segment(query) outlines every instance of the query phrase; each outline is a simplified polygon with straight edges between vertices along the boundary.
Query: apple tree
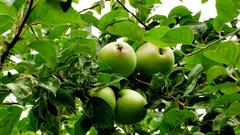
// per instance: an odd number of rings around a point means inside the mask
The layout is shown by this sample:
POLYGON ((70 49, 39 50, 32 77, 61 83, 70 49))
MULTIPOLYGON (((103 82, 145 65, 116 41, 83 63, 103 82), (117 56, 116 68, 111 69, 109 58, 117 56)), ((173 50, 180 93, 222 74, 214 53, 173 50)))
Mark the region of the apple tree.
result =
MULTIPOLYGON (((239 26, 240 0, 216 0, 215 6, 218 16, 203 21, 199 20, 201 12, 195 14, 184 6, 174 7, 166 16, 159 13, 152 13, 155 7, 161 5, 161 0, 100 0, 81 11, 76 11, 71 5, 78 2, 78 0, 0 0, 0 130, 0 134, 9 135, 99 135, 136 135, 236 135, 240 134, 240 30, 239 26), (111 9, 103 15, 101 11, 108 5, 111 9), (97 31, 99 35, 93 34, 97 31)), ((202 0, 203 5, 208 0, 202 0)))

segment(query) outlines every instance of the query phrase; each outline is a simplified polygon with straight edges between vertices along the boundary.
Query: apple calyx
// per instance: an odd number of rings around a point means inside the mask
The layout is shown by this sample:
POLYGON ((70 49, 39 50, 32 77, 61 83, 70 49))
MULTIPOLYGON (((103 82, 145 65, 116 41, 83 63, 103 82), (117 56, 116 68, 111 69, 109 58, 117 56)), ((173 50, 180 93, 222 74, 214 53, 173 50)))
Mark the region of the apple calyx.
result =
POLYGON ((120 44, 118 44, 116 45, 118 50, 121 52, 123 48, 124 47, 120 44))

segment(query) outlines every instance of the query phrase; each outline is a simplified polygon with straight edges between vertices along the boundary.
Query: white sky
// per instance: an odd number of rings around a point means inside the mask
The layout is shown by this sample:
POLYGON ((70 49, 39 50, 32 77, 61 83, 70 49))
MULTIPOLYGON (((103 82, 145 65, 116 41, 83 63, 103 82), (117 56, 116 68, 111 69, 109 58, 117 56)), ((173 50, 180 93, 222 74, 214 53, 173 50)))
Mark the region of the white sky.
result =
MULTIPOLYGON (((170 10, 177 6, 182 5, 186 6, 187 8, 195 14, 200 11, 202 11, 201 17, 200 19, 201 21, 206 20, 210 18, 212 18, 216 16, 215 1, 216 0, 208 0, 208 2, 204 4, 201 4, 201 0, 181 0, 184 2, 182 2, 179 0, 161 0, 162 4, 156 7, 154 12, 163 15, 169 15, 167 14, 171 11, 170 10)), ((100 0, 79 0, 79 4, 74 4, 73 7, 79 11, 80 11, 86 8, 91 7, 94 2, 100 0)), ((107 13, 110 9, 110 7, 108 6, 106 6, 102 13, 103 14, 107 13)), ((128 5, 127 4, 127 8, 132 11, 132 7, 128 5)), ((98 17, 100 17, 100 15, 96 14, 94 14, 98 17)))

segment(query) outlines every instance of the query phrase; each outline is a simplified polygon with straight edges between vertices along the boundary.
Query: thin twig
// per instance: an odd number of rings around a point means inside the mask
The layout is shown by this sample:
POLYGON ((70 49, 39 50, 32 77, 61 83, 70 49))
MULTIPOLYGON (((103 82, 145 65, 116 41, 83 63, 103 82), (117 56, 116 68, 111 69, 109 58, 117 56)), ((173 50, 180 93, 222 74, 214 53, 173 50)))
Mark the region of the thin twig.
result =
POLYGON ((185 56, 191 56, 196 54, 212 46, 222 40, 229 36, 230 36, 239 32, 240 30, 240 29, 237 30, 224 36, 217 40, 215 40, 215 41, 200 49, 194 52, 188 54, 185 56))
POLYGON ((118 0, 116 1, 128 12, 136 19, 137 19, 138 22, 142 25, 143 25, 146 30, 149 30, 149 27, 141 21, 138 17, 125 7, 125 5, 118 0))
POLYGON ((136 81, 146 85, 151 85, 148 83, 143 81, 138 79, 139 78, 134 77, 134 81, 135 79, 136 81))
MULTIPOLYGON (((30 0, 29 4, 28 9, 25 16, 24 17, 22 22, 17 31, 17 32, 11 42, 8 44, 6 49, 3 53, 1 57, 0 64, 3 64, 8 56, 10 52, 10 51, 14 46, 19 39, 22 31, 27 20, 27 19, 29 16, 30 15, 33 3, 33 0, 30 0)), ((2 67, 0 67, 0 72, 2 69, 2 67)))
POLYGON ((30 29, 34 35, 36 39, 37 41, 38 39, 38 38, 35 31, 31 25, 29 25, 30 29))
POLYGON ((82 10, 77 13, 81 13, 88 10, 94 9, 96 7, 100 6, 100 4, 95 4, 97 5, 94 5, 88 8, 82 10))

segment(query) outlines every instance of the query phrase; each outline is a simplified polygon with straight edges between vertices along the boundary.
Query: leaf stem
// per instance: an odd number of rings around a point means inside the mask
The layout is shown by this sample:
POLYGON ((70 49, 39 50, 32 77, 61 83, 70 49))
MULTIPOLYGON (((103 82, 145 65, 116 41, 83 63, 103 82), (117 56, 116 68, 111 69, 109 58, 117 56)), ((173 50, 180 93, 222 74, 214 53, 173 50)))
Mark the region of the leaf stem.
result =
POLYGON ((240 32, 240 29, 237 30, 226 35, 217 40, 216 40, 213 42, 212 42, 204 47, 194 52, 188 54, 185 56, 191 56, 201 52, 202 51, 203 51, 210 47, 214 45, 220 41, 226 38, 227 37, 237 33, 240 32))
POLYGON ((38 39, 37 34, 36 33, 32 26, 33 25, 29 25, 30 29, 34 35, 36 39, 37 41, 38 39))
POLYGON ((137 19, 138 22, 147 30, 149 30, 149 27, 141 21, 138 17, 125 7, 125 5, 118 0, 115 0, 128 12, 136 19, 137 19))
POLYGON ((135 79, 136 81, 146 85, 151 85, 148 83, 143 81, 138 79, 139 78, 134 77, 134 81, 135 79))
MULTIPOLYGON (((25 16, 24 16, 23 20, 18 29, 17 32, 11 42, 8 44, 6 49, 3 53, 1 57, 0 64, 4 64, 5 60, 6 60, 9 54, 11 49, 12 49, 19 39, 22 32, 25 24, 27 20, 27 19, 29 16, 30 15, 33 4, 33 0, 30 0, 29 3, 28 9, 25 16)), ((2 67, 0 67, 0 72, 2 69, 2 67)))
POLYGON ((81 13, 85 11, 90 10, 96 7, 100 6, 100 4, 95 4, 97 5, 94 5, 88 8, 82 10, 77 13, 81 13))
POLYGON ((233 73, 236 79, 237 83, 240 83, 240 78, 236 70, 234 69, 233 73))

